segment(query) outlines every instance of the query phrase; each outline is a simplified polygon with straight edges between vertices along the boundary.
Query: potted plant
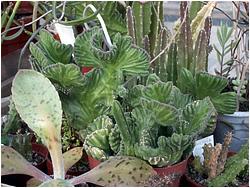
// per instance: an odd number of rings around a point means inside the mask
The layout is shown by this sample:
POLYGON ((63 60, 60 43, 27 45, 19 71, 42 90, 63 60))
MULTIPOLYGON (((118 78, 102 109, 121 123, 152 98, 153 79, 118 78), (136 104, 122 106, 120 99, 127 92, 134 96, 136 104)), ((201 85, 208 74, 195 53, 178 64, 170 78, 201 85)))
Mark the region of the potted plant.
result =
POLYGON ((75 148, 62 155, 61 142, 61 132, 62 110, 59 96, 51 82, 41 74, 32 70, 22 70, 17 73, 13 82, 12 90, 13 100, 17 110, 21 117, 37 135, 39 135, 43 142, 48 148, 52 159, 54 175, 54 179, 40 171, 25 160, 20 154, 10 147, 6 146, 1 146, 2 158, 1 175, 16 174, 26 174, 34 177, 33 181, 33 185, 48 186, 72 186, 84 182, 89 182, 104 186, 114 186, 118 185, 131 186, 135 186, 140 185, 155 173, 151 167, 144 162, 134 157, 114 157, 91 171, 82 175, 65 181, 65 172, 82 156, 82 148, 75 148), (132 170, 136 165, 137 171, 132 170))
POLYGON ((123 100, 128 101, 129 105, 124 109, 129 109, 124 112, 123 107, 116 100, 112 107, 112 113, 115 123, 107 116, 102 116, 96 119, 89 128, 90 129, 84 143, 84 147, 88 155, 97 160, 103 161, 113 155, 122 155, 135 156, 144 160, 153 166, 159 175, 177 175, 171 185, 175 186, 179 185, 180 178, 186 171, 187 157, 192 150, 194 141, 204 133, 208 134, 213 131, 214 123, 209 122, 210 119, 216 112, 209 98, 198 101, 192 101, 190 95, 185 95, 181 93, 179 89, 173 86, 172 82, 162 82, 155 74, 151 74, 148 78, 146 86, 141 85, 137 85, 128 92, 128 96, 123 100))
POLYGON ((248 39, 248 22, 244 22, 245 19, 248 19, 248 14, 243 14, 249 12, 248 3, 242 2, 244 3, 239 3, 239 7, 236 7, 236 11, 241 13, 236 13, 237 17, 235 19, 243 20, 243 22, 237 23, 234 28, 229 29, 226 25, 222 25, 221 28, 217 32, 217 37, 219 40, 221 46, 221 50, 214 46, 217 52, 218 61, 220 62, 220 70, 215 71, 229 80, 227 87, 223 90, 226 91, 235 92, 237 99, 237 105, 236 112, 232 113, 220 114, 218 117, 218 121, 216 129, 214 133, 215 137, 215 141, 222 143, 223 139, 223 135, 228 131, 232 131, 234 136, 232 142, 230 146, 231 150, 238 152, 244 143, 248 142, 249 134, 249 90, 248 69, 249 64, 248 61, 248 53, 249 49, 248 44, 244 43, 244 38, 247 37, 248 39), (235 35, 236 37, 233 42, 230 43, 230 38, 232 35, 233 30, 235 30, 235 35), (231 52, 231 56, 227 59, 225 55, 231 52), (239 54, 238 53, 242 48, 244 49, 243 53, 239 54), (243 33, 239 39, 237 33, 238 33, 243 33), (244 8, 242 8, 244 4, 244 8))
POLYGON ((205 144, 203 148, 204 150, 203 154, 204 160, 202 164, 199 157, 190 157, 188 165, 188 170, 186 175, 186 179, 189 185, 194 187, 211 186, 219 187, 230 186, 246 186, 248 183, 248 178, 249 176, 247 171, 248 161, 248 154, 249 148, 248 150, 249 145, 245 144, 238 154, 232 152, 228 152, 230 143, 232 139, 232 133, 227 133, 224 139, 224 145, 217 143, 213 148, 211 144, 205 144))
POLYGON ((28 127, 21 119, 17 112, 14 104, 12 100, 10 100, 9 110, 8 115, 5 116, 6 118, 5 122, 3 122, 1 133, 1 144, 4 144, 14 148, 16 150, 20 153, 29 161, 36 167, 45 172, 47 171, 46 167, 46 163, 48 155, 48 151, 46 147, 41 144, 34 142, 32 142, 33 137, 35 137, 34 134, 28 127))
MULTIPOLYGON (((67 124, 66 119, 63 119, 62 128, 62 149, 63 153, 64 153, 76 147, 81 147, 83 143, 82 143, 78 137, 79 137, 72 127, 71 127, 67 124)), ((76 176, 80 175, 84 173, 89 170, 88 165, 88 161, 87 156, 85 151, 83 149, 83 153, 81 159, 75 164, 67 171, 67 175, 76 176)), ((47 170, 49 175, 52 175, 53 173, 53 169, 51 159, 48 159, 47 162, 47 170)))

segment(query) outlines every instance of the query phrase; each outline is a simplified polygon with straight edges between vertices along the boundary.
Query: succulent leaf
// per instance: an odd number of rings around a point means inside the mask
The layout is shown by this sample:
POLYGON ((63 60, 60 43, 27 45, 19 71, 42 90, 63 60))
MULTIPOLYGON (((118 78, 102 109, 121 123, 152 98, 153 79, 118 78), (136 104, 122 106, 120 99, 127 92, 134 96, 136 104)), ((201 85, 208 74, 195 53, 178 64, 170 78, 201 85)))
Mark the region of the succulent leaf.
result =
POLYGON ((73 149, 66 151, 68 152, 63 153, 64 165, 65 174, 75 163, 76 163, 81 159, 83 152, 82 153, 83 148, 81 147, 74 147, 76 148, 71 148, 73 149))
POLYGON ((74 64, 66 64, 59 63, 51 65, 45 67, 43 70, 43 74, 53 82, 58 84, 62 87, 66 89, 70 89, 73 87, 78 87, 83 85, 83 79, 82 74, 79 67, 74 64))
POLYGON ((12 98, 18 112, 20 116, 37 135, 41 138, 43 142, 48 148, 51 155, 54 169, 55 177, 59 177, 64 178, 64 172, 61 172, 63 167, 62 153, 61 148, 61 132, 62 112, 61 103, 57 92, 51 82, 45 77, 42 74, 32 70, 20 70, 16 75, 13 81, 12 90, 12 98))
POLYGON ((161 167, 170 165, 174 164, 180 160, 182 156, 183 152, 190 144, 190 137, 187 135, 179 135, 174 133, 171 137, 167 138, 167 137, 162 136, 158 138, 158 147, 154 148, 149 146, 141 146, 137 145, 135 149, 136 156, 141 158, 147 161, 152 165, 154 165, 158 167, 161 167))
POLYGON ((24 174, 32 176, 41 181, 45 181, 51 179, 49 176, 44 173, 33 166, 21 155, 12 148, 4 145, 2 145, 1 148, 1 162, 2 160, 1 169, 1 175, 20 174, 24 174))
MULTIPOLYGON (((204 130, 207 129, 207 128, 209 124, 209 120, 210 120, 215 111, 214 107, 209 98, 207 96, 207 98, 189 103, 184 109, 183 107, 182 114, 183 120, 187 121, 188 122, 188 126, 181 130, 181 133, 186 135, 190 135, 193 137, 201 134, 205 131, 208 135, 207 131, 204 130)), ((211 133, 212 133, 215 127, 215 123, 212 130, 209 126, 211 133)))
POLYGON ((42 29, 39 33, 39 42, 30 46, 31 52, 31 53, 37 60, 40 66, 43 68, 45 64, 54 64, 59 63, 66 64, 70 63, 72 56, 73 48, 71 45, 67 45, 63 44, 58 41, 56 41, 50 33, 44 29, 42 29))
POLYGON ((148 110, 152 115, 155 121, 156 122, 161 125, 164 126, 171 126, 175 124, 178 117, 178 110, 174 107, 170 105, 158 102, 159 101, 152 100, 150 101, 146 99, 142 99, 141 101, 142 107, 148 110))
POLYGON ((110 157, 110 159, 102 163, 90 171, 80 176, 74 178, 70 180, 70 183, 76 185, 83 182, 89 182, 102 186, 143 186, 141 181, 147 180, 150 176, 155 174, 156 173, 151 166, 146 163, 146 162, 134 157, 126 156, 118 156, 114 157, 110 157))

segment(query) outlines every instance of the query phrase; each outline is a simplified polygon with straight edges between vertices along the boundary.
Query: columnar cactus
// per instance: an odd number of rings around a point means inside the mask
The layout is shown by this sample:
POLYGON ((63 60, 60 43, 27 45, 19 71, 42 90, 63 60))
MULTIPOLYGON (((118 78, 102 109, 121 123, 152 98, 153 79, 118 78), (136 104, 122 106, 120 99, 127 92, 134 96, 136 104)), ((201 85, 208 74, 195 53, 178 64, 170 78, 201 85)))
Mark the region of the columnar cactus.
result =
POLYGON ((247 165, 249 165, 249 143, 246 143, 242 148, 239 153, 227 159, 224 170, 223 172, 210 181, 208 182, 208 186, 211 187, 222 187, 228 185, 228 184, 233 182, 237 176, 238 174, 239 176, 240 172, 244 170, 247 165))
POLYGON ((201 174, 205 174, 208 178, 207 177, 206 183, 208 183, 208 186, 212 186, 221 187, 225 186, 234 181, 236 177, 245 167, 248 163, 248 151, 249 151, 248 147, 249 147, 248 143, 243 146, 239 153, 234 155, 234 156, 228 158, 228 152, 229 146, 231 142, 232 137, 232 133, 228 132, 225 136, 224 140, 223 145, 222 145, 218 143, 213 147, 209 144, 204 146, 204 150, 203 157, 204 155, 204 160, 203 164, 200 162, 199 157, 195 157, 194 161, 192 163, 193 167, 201 174))
MULTIPOLYGON (((163 18, 163 2, 147 2, 143 3, 139 2, 133 2, 132 7, 127 6, 127 22, 128 34, 132 37, 135 44, 145 49, 150 55, 152 60, 156 56, 167 46, 170 33, 167 28, 163 26, 164 21, 163 18)), ((151 71, 161 77, 162 80, 167 80, 166 64, 167 50, 150 66, 152 67, 151 71)))

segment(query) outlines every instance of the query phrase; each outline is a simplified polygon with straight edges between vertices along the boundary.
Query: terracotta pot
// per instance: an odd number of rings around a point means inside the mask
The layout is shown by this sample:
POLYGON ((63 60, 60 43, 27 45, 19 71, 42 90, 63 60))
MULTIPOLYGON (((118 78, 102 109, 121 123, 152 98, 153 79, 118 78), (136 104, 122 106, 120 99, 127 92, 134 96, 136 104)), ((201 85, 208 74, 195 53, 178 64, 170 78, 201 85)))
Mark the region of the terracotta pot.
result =
POLYGON ((32 150, 36 152, 36 153, 40 155, 45 159, 42 162, 34 166, 36 167, 42 171, 46 173, 47 173, 47 168, 46 164, 49 152, 47 148, 43 145, 35 143, 32 143, 32 150))
POLYGON ((175 179, 173 181, 170 186, 174 187, 178 187, 180 185, 180 181, 181 177, 185 174, 186 171, 188 158, 174 165, 165 167, 158 168, 154 168, 154 169, 157 173, 157 174, 161 176, 176 175, 175 179))
POLYGON ((99 165, 101 162, 100 161, 95 159, 90 156, 88 156, 88 158, 89 168, 92 169, 99 165))
MULTIPOLYGON (((187 171, 184 175, 184 178, 187 186, 190 187, 205 187, 207 186, 198 183, 194 180, 188 175, 188 169, 187 171)), ((227 156, 230 157, 236 154, 236 152, 229 151, 227 156)), ((193 156, 191 156, 188 160, 188 166, 193 160, 193 156)), ((239 187, 249 187, 249 184, 244 184, 239 187)))

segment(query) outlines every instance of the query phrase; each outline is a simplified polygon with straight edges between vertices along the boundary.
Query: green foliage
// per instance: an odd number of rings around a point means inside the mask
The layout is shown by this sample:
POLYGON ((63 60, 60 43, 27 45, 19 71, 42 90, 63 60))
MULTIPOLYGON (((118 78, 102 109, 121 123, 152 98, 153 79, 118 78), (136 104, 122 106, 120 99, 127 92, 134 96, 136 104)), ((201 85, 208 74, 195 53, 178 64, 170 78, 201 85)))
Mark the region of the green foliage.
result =
POLYGON ((133 76, 142 75, 146 75, 148 72, 149 63, 148 65, 149 58, 148 54, 142 49, 132 46, 131 38, 122 36, 118 33, 112 38, 113 46, 107 51, 105 47, 102 46, 103 38, 102 32, 99 28, 95 27, 77 36, 74 49, 70 46, 64 45, 53 39, 51 35, 45 31, 41 31, 38 43, 30 45, 31 53, 34 59, 32 62, 37 65, 39 71, 40 71, 51 80, 59 92, 62 103, 63 110, 70 126, 78 130, 83 130, 95 119, 99 116, 107 113, 121 85, 124 75, 129 75, 133 76), (83 77, 80 70, 78 69, 83 66, 91 66, 95 68, 83 77), (54 48, 60 49, 69 55, 63 58, 65 62, 61 62, 59 57, 63 56, 56 50, 51 50, 52 46, 54 48), (72 58, 72 51, 74 51, 74 58, 72 58))
MULTIPOLYGON (((83 148, 79 147, 68 151, 62 155, 61 148, 61 129, 62 117, 61 105, 58 94, 50 81, 40 73, 32 70, 20 70, 14 79, 12 88, 13 100, 17 110, 23 120, 27 122, 30 127, 42 138, 44 143, 48 146, 52 160, 53 166, 54 176, 53 180, 48 176, 34 167, 12 148, 4 145, 1 148, 2 163, 1 167, 2 175, 17 174, 26 174, 34 177, 31 183, 36 184, 41 181, 43 183, 39 186, 72 186, 78 183, 87 182, 95 183, 99 185, 114 186, 114 182, 118 185, 135 186, 140 185, 139 180, 145 181, 150 176, 154 175, 155 173, 151 167, 139 159, 130 157, 123 157, 113 158, 96 167, 95 169, 71 180, 64 180, 64 171, 66 171, 76 162, 81 158, 83 148), (118 176, 115 181, 111 181, 114 174, 118 176), (106 171, 110 172, 108 176, 106 171)), ((96 120, 90 130, 97 129, 109 129, 112 121, 105 116, 96 120)), ((104 140, 97 140, 101 142, 104 140)))
POLYGON ((101 116, 96 119, 95 119, 93 123, 90 124, 87 130, 87 134, 86 138, 84 142, 84 148, 88 155, 89 155, 96 159, 101 160, 106 160, 108 157, 112 152, 109 145, 109 135, 113 126, 113 124, 110 118, 106 116, 101 116))
POLYGON ((196 74, 194 78, 192 74, 192 73, 186 69, 182 69, 179 78, 179 79, 177 84, 179 89, 185 93, 191 94, 196 99, 204 99, 204 98, 209 96, 218 113, 227 114, 231 114, 232 112, 233 114, 236 109, 236 94, 233 92, 227 92, 221 93, 224 88, 226 87, 227 83, 227 79, 222 77, 218 76, 211 75, 205 72, 201 72, 196 74))
POLYGON ((233 28, 229 28, 226 24, 221 24, 220 28, 217 29, 217 38, 219 42, 220 46, 220 50, 217 46, 213 45, 217 55, 217 59, 220 66, 220 69, 215 69, 215 72, 216 74, 227 78, 229 76, 230 72, 233 68, 233 64, 234 62, 231 58, 231 57, 227 59, 226 58, 227 55, 230 55, 231 50, 237 45, 238 41, 232 41, 231 38, 233 32, 233 28))
MULTIPOLYGON (((179 89, 173 86, 171 82, 164 83, 154 74, 150 74, 146 82, 147 86, 137 85, 130 91, 128 96, 132 109, 128 112, 124 112, 123 108, 118 101, 115 101, 112 107, 112 113, 116 123, 108 134, 104 135, 108 137, 109 143, 105 141, 105 145, 100 143, 94 145, 88 144, 89 146, 98 148, 107 147, 107 143, 114 152, 107 152, 103 149, 99 151, 103 155, 106 157, 110 155, 125 155, 136 156, 147 161, 152 165, 155 165, 160 167, 173 164, 179 161, 184 153, 190 146, 193 141, 197 137, 205 132, 208 134, 208 127, 210 131, 214 131, 209 122, 215 110, 209 98, 192 102, 192 98, 188 95, 182 94, 179 89), (169 130, 161 131, 162 128, 169 128, 169 130)), ((92 152, 96 152, 94 148, 92 152)))
POLYGON ((163 136, 159 137, 157 143, 158 147, 157 148, 153 148, 149 146, 141 146, 135 147, 135 150, 136 156, 148 161, 151 165, 156 165, 157 167, 161 167, 168 166, 174 164, 178 162, 182 156, 184 150, 189 146, 190 142, 190 137, 187 135, 176 134, 174 133, 171 137, 167 137, 163 136))

